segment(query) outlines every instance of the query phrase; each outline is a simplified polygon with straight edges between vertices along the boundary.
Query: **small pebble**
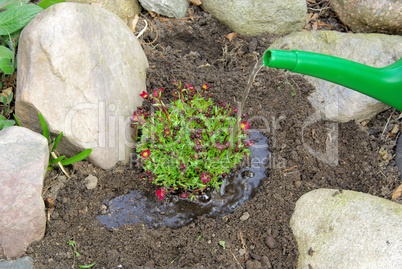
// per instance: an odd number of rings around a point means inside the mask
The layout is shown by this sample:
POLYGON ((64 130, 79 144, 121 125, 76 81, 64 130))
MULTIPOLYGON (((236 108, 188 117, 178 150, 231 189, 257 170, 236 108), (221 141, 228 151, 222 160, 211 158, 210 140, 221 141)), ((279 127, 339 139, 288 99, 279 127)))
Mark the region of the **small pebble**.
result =
POLYGON ((272 266, 268 257, 267 256, 263 256, 261 260, 263 264, 264 266, 265 264, 264 268, 272 268, 272 266))
POLYGON ((250 215, 248 212, 247 212, 243 213, 243 214, 240 218, 241 221, 245 221, 245 220, 249 219, 250 215))
POLYGON ((210 244, 213 242, 210 240, 208 240, 207 243, 210 244))
POLYGON ((104 204, 103 203, 100 207, 100 213, 103 215, 107 214, 107 211, 108 207, 104 204))
POLYGON ((86 177, 84 181, 86 188, 89 190, 93 189, 97 187, 98 179, 98 178, 92 175, 90 175, 86 177))
POLYGON ((295 183, 294 183, 296 188, 300 188, 302 184, 302 182, 300 181, 295 181, 295 183))
POLYGON ((249 269, 258 269, 262 268, 262 266, 260 262, 256 260, 248 260, 246 263, 246 268, 249 269))
POLYGON ((265 242, 270 249, 275 248, 276 242, 273 237, 272 235, 271 235, 267 237, 265 241, 265 242))
POLYGON ((242 256, 246 254, 246 249, 243 248, 239 250, 240 257, 241 256, 242 256))

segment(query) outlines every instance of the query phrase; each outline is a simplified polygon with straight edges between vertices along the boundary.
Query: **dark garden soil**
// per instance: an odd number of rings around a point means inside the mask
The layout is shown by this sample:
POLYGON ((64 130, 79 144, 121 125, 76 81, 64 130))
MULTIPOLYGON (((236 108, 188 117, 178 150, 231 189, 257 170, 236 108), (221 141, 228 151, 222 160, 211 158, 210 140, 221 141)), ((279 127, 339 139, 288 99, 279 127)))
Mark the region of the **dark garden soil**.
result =
MULTIPOLYGON (((303 194, 318 188, 328 188, 358 191, 390 199, 393 191, 400 183, 393 157, 397 133, 391 131, 398 122, 398 111, 389 109, 368 122, 339 124, 323 121, 319 121, 302 129, 303 124, 314 112, 307 99, 313 87, 298 75, 278 70, 263 68, 256 78, 245 106, 246 119, 251 120, 252 128, 261 130, 269 139, 271 156, 266 175, 254 195, 232 213, 218 219, 202 217, 183 227, 175 229, 164 227, 154 229, 142 224, 127 225, 116 229, 104 227, 95 217, 101 213, 103 201, 128 193, 132 190, 140 190, 150 199, 157 200, 156 186, 145 184, 139 180, 140 169, 121 164, 109 171, 105 171, 85 162, 67 168, 72 175, 70 179, 63 181, 63 174, 58 171, 51 171, 45 179, 44 198, 52 194, 55 199, 55 207, 47 224, 45 236, 42 240, 29 246, 26 253, 33 258, 35 268, 74 268, 96 262, 95 268, 296 268, 298 247, 289 225, 296 202, 303 194), (338 165, 332 165, 322 162, 307 151, 305 144, 319 152, 325 153, 326 145, 332 139, 338 139, 338 165), (95 175, 99 180, 96 188, 88 191, 83 180, 89 175, 95 175), (77 243, 76 250, 81 256, 73 255, 73 248, 66 243, 71 239, 77 243), (218 241, 225 241, 224 249, 218 241)), ((229 29, 200 9, 192 6, 191 16, 179 21, 145 14, 150 24, 150 30, 140 37, 150 65, 147 75, 147 89, 159 88, 172 89, 172 79, 182 80, 199 87, 204 83, 211 85, 210 92, 216 102, 220 100, 235 105, 240 101, 250 73, 254 65, 273 41, 280 36, 262 35, 257 37, 225 36, 231 33, 229 29)), ((345 29, 336 21, 331 23, 336 30, 345 29)), ((328 15, 326 22, 330 23, 333 18, 328 15)), ((141 19, 137 30, 143 25, 141 19)))

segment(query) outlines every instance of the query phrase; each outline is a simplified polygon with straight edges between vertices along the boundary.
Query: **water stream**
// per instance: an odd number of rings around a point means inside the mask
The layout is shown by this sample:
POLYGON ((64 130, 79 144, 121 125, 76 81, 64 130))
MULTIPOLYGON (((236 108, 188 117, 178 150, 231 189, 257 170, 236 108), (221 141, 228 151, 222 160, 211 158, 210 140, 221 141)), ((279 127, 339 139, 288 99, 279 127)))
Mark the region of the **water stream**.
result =
POLYGON ((248 79, 246 88, 243 94, 241 104, 240 110, 238 115, 241 116, 242 112, 243 112, 244 106, 250 91, 254 80, 258 73, 264 65, 263 64, 263 58, 260 58, 256 64, 255 65, 248 79))
MULTIPOLYGON (((161 202, 156 199, 147 199, 141 191, 134 190, 127 194, 104 202, 108 209, 108 214, 97 216, 98 220, 107 227, 116 228, 128 224, 142 223, 150 227, 157 228, 163 226, 167 226, 173 228, 179 227, 189 223, 199 216, 216 217, 221 217, 234 211, 234 209, 242 204, 252 196, 262 179, 266 177, 265 174, 268 163, 269 155, 267 140, 259 131, 251 130, 250 137, 254 144, 250 148, 251 155, 244 162, 241 166, 242 168, 234 172, 227 177, 227 181, 221 186, 220 191, 205 192, 204 196, 198 197, 197 201, 192 201, 188 198, 180 198, 179 195, 167 195, 161 202)), ((261 58, 256 64, 248 80, 247 86, 243 95, 240 109, 238 113, 238 123, 241 116, 246 101, 256 75, 263 66, 263 59, 261 58)), ((234 134, 239 126, 236 123, 234 134)))

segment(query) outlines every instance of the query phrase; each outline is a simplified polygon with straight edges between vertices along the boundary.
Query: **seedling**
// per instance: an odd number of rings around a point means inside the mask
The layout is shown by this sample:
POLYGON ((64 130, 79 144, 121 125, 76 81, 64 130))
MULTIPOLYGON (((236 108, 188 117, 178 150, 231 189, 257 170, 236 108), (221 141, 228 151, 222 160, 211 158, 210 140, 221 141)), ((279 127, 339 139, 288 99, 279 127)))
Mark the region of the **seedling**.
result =
POLYGON ((71 240, 67 241, 67 244, 72 247, 73 251, 73 255, 76 257, 79 257, 80 255, 80 254, 77 250, 78 245, 73 239, 69 239, 71 240))
POLYGON ((48 170, 51 170, 54 164, 57 164, 63 172, 64 173, 65 173, 68 178, 70 177, 68 173, 64 170, 64 165, 68 165, 82 160, 89 156, 92 151, 92 149, 87 149, 80 153, 70 158, 66 159, 64 155, 58 157, 56 153, 56 149, 60 140, 63 136, 63 132, 60 133, 55 140, 51 140, 48 128, 46 122, 41 114, 42 113, 38 113, 39 119, 42 127, 43 135, 47 140, 48 141, 48 145, 51 146, 51 147, 48 166, 48 170))
MULTIPOLYGON (((73 256, 73 264, 71 268, 74 268, 75 264, 75 259, 76 257, 80 257, 81 255, 77 250, 78 246, 78 242, 77 244, 73 239, 70 239, 67 243, 73 250, 72 254, 73 256)), ((88 265, 78 265, 79 268, 90 268, 97 264, 94 262, 88 265)))

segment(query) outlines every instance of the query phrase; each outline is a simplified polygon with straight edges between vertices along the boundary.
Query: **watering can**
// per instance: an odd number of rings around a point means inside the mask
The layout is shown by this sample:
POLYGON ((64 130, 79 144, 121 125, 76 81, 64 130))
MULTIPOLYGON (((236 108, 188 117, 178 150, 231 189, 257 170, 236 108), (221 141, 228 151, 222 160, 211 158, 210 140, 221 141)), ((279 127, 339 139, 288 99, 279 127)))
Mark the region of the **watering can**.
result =
POLYGON ((284 69, 297 73, 308 75, 329 81, 346 87, 372 97, 397 109, 402 111, 402 58, 396 62, 386 67, 380 68, 376 68, 337 57, 322 54, 300 51, 267 50, 263 57, 263 65, 270 67, 284 69))

